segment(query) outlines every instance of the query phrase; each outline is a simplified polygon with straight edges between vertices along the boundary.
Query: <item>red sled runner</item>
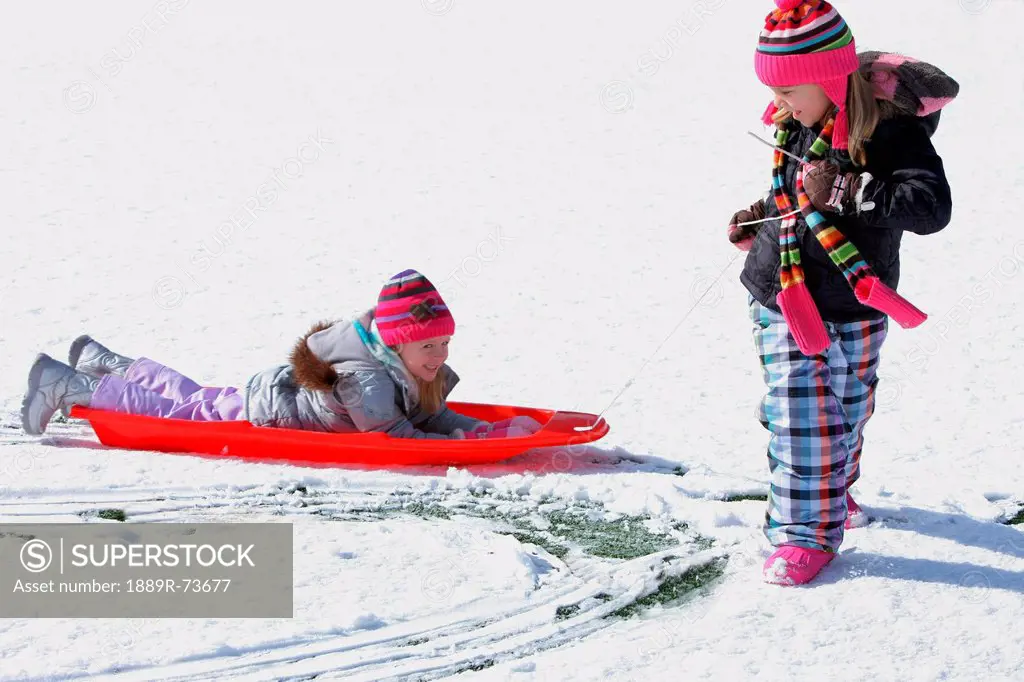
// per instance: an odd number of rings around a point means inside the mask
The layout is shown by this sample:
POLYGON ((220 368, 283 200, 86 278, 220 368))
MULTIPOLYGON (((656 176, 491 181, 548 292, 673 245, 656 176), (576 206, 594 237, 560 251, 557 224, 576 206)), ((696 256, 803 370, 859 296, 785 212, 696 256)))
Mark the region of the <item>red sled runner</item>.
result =
POLYGON ((592 414, 501 405, 447 402, 456 412, 491 422, 522 415, 531 417, 542 424, 542 428, 530 436, 473 440, 447 440, 395 438, 383 433, 329 433, 255 426, 247 421, 206 422, 133 415, 74 406, 70 416, 88 421, 102 444, 123 449, 217 456, 269 462, 288 462, 324 465, 362 465, 374 467, 413 465, 468 465, 498 462, 536 448, 577 446, 603 438, 611 429, 606 421, 592 414))

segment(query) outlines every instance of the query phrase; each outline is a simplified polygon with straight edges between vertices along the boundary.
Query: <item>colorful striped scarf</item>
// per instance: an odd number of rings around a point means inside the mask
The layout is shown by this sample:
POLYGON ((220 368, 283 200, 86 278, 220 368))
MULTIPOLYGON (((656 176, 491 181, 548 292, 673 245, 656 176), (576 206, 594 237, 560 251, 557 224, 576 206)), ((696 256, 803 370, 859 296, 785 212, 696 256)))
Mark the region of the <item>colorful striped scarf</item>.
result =
MULTIPOLYGON (((802 163, 796 175, 797 206, 806 223, 834 264, 843 274, 858 300, 863 304, 889 315, 905 328, 917 327, 928 317, 880 280, 855 246, 814 207, 804 189, 803 179, 806 166, 802 163)), ((777 300, 789 327, 802 352, 811 356, 825 351, 831 343, 818 310, 806 285, 801 260, 800 245, 796 232, 797 217, 795 213, 782 220, 779 239, 781 259, 780 278, 782 290, 777 300)), ((793 203, 785 188, 785 156, 781 151, 789 140, 793 124, 779 125, 776 133, 773 172, 773 194, 780 216, 793 213, 793 203)), ((835 119, 834 113, 802 159, 808 163, 821 160, 830 148, 835 119)))

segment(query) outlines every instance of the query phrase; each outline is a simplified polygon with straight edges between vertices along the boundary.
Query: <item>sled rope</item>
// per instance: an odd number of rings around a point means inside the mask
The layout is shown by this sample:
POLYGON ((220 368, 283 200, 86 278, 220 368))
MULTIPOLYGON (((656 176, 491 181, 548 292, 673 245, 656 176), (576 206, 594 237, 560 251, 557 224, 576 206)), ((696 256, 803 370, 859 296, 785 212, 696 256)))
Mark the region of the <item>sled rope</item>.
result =
POLYGON ((712 288, 718 283, 722 276, 731 266, 742 252, 738 251, 707 287, 671 331, 644 361, 639 368, 629 379, 613 399, 597 416, 594 422, 595 426, 599 422, 603 414, 615 404, 619 399, 633 384, 635 380, 643 371, 648 364, 688 318, 712 288))
MULTIPOLYGON (((742 252, 737 252, 702 293, 697 300, 679 321, 673 329, 658 346, 626 383, 612 400, 597 416, 594 423, 597 424, 603 414, 612 407, 633 384, 635 380, 643 371, 649 362, 654 358, 664 345, 678 330, 711 289, 718 283, 722 276, 733 264, 742 252)), ((797 209, 789 213, 757 220, 737 223, 738 226, 756 224, 783 219, 801 212, 797 209)))
POLYGON ((777 220, 781 219, 800 213, 799 208, 789 213, 777 216, 770 217, 758 220, 749 221, 736 223, 737 226, 742 226, 761 223, 766 222, 773 220, 777 220))

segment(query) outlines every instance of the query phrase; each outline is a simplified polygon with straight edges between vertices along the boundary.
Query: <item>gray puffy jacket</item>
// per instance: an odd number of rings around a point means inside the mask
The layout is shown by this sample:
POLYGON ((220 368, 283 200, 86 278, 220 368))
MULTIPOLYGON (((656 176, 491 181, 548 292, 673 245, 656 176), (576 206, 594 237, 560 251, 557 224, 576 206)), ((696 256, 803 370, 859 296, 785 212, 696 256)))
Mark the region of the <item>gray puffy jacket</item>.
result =
MULTIPOLYGON (((251 377, 244 388, 245 405, 244 418, 255 425, 328 432, 385 432, 393 437, 447 439, 455 429, 469 430, 486 423, 452 411, 443 400, 440 410, 431 416, 419 404, 417 387, 406 375, 376 358, 365 345, 351 320, 333 324, 319 323, 299 341, 290 355, 290 364, 270 368, 251 377)), ((444 400, 460 379, 446 363, 441 368, 445 378, 444 400)), ((371 319, 365 315, 361 321, 367 328, 371 319)))

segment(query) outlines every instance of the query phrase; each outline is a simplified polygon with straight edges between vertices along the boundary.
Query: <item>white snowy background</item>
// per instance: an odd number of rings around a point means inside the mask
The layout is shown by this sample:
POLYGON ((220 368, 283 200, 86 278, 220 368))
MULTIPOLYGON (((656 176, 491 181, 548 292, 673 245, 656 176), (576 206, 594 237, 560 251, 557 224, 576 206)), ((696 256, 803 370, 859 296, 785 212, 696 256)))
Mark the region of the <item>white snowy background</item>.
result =
POLYGON ((1021 231, 1024 3, 1014 0, 862 0, 840 4, 861 48, 899 51, 939 65, 962 84, 934 138, 953 188, 954 221, 937 235, 904 237, 901 291, 931 316, 918 330, 893 329, 883 352, 878 410, 868 426, 857 498, 876 521, 847 535, 840 557, 808 588, 783 589, 761 583, 763 501, 723 501, 723 497, 767 491, 766 434, 753 415, 763 389, 739 276, 743 256, 724 239, 725 221, 760 195, 770 180, 770 151, 749 138, 770 95, 752 73, 752 51, 769 2, 726 0, 475 3, 453 0, 393 3, 117 2, 23 4, 0 29, 3 251, 0 260, 0 522, 75 522, 86 511, 114 506, 136 521, 292 521, 295 525, 295 618, 283 620, 0 620, 0 679, 138 679, 425 678, 490 658, 491 666, 459 675, 464 680, 836 679, 1020 679, 1024 672, 1024 526, 1005 525, 1023 506, 1024 235, 1021 231), (85 331, 122 353, 157 358, 210 385, 238 385, 254 372, 280 362, 310 323, 367 309, 389 275, 411 266, 430 276, 452 308, 458 325, 449 362, 463 378, 453 399, 601 412, 648 359, 649 364, 606 414, 613 431, 583 456, 530 454, 498 466, 390 472, 363 468, 309 468, 106 449, 82 423, 55 424, 42 440, 23 435, 17 415, 29 365, 39 350, 64 359, 69 342, 85 331), (635 583, 646 567, 599 561, 588 576, 468 515, 437 519, 399 515, 368 523, 330 521, 302 506, 300 486, 340 509, 386 498, 398 489, 430 503, 511 498, 525 514, 570 505, 688 525, 730 556, 723 577, 699 596, 624 619, 583 618, 560 640, 553 606, 562 596, 635 583))

